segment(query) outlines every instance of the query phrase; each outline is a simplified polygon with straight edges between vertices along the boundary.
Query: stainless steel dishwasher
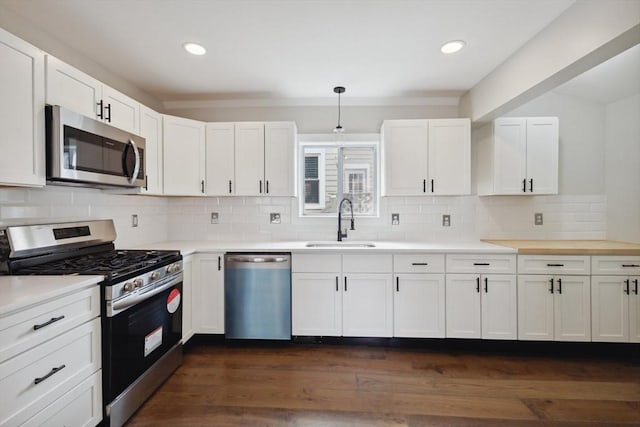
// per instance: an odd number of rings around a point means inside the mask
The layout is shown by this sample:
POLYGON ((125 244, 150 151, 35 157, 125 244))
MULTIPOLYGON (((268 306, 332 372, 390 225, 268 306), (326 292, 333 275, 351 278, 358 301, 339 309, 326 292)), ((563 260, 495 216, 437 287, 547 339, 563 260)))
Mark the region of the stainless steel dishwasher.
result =
POLYGON ((231 253, 225 255, 225 337, 236 339, 262 339, 289 340, 291 336, 291 258, 290 254, 253 254, 231 253))

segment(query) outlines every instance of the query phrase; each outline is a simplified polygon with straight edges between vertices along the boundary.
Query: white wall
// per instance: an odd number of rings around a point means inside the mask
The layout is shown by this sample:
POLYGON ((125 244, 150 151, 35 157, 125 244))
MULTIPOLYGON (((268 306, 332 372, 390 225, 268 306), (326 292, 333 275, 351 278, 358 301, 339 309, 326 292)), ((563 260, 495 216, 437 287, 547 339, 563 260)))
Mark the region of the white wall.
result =
POLYGON ((169 201, 164 198, 140 196, 118 195, 96 189, 92 189, 63 186, 48 186, 44 188, 0 188, 0 227, 15 224, 60 222, 91 219, 114 219, 117 235, 116 246, 120 248, 129 248, 153 242, 166 240, 169 233, 169 201), (131 214, 137 214, 139 218, 139 226, 134 229, 131 225, 131 214))
POLYGON ((640 93, 607 105, 606 110, 606 178, 607 211, 608 239, 636 242, 640 242, 640 93))

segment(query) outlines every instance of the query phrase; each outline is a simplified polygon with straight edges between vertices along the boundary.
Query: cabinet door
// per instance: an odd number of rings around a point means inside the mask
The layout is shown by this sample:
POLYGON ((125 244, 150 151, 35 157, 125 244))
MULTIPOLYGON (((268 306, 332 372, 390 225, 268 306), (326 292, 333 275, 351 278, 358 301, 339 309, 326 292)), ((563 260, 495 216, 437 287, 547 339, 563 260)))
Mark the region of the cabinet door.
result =
POLYGON ((224 334, 224 284, 222 267, 223 265, 222 254, 200 254, 195 257, 193 269, 193 328, 195 333, 216 334, 224 334))
POLYGON ((482 275, 481 282, 482 289, 481 294, 482 326, 482 338, 487 339, 517 339, 517 287, 515 275, 482 275))
POLYGON ((527 122, 526 126, 527 132, 526 160, 527 180, 527 192, 534 194, 558 194, 558 151, 559 147, 558 126, 558 121, 557 117, 541 117, 539 118, 527 118, 527 122))
POLYGON ((517 282, 517 294, 518 302, 517 306, 518 318, 518 339, 525 340, 549 341, 554 339, 554 295, 551 290, 553 276, 545 275, 518 275, 517 282))
POLYGON ((428 129, 428 165, 429 179, 426 192, 436 195, 461 195, 470 194, 470 162, 471 158, 470 145, 470 119, 442 119, 440 120, 429 120, 428 129))
POLYGON ((554 279, 556 280, 554 299, 554 332, 555 340, 562 341, 591 341, 591 301, 590 276, 559 276, 554 279))
POLYGON ((235 128, 234 123, 207 123, 206 128, 206 171, 207 195, 214 196, 229 195, 233 194, 234 186, 234 148, 235 128))
POLYGON ((194 288, 193 283, 193 276, 192 272, 193 266, 193 255, 190 255, 183 258, 183 293, 182 297, 183 305, 182 334, 182 341, 184 345, 194 334, 193 327, 193 304, 194 300, 193 291, 194 288))
POLYGON ((111 125, 132 133, 138 134, 140 130, 139 120, 140 116, 140 103, 116 90, 103 84, 102 91, 102 97, 104 112, 104 121, 111 125))
POLYGON ((383 122, 383 151, 382 155, 383 171, 384 195, 426 195, 426 181, 428 177, 428 120, 394 120, 383 122))
POLYGON ((342 336, 342 293, 340 275, 336 273, 292 273, 292 334, 306 336, 342 336))
POLYGON ((141 105, 140 112, 140 135, 145 138, 145 146, 144 155, 146 176, 145 177, 145 186, 142 191, 144 194, 162 194, 162 186, 163 166, 162 149, 163 145, 162 134, 162 115, 150 109, 145 106, 141 105))
POLYGON ((425 338, 445 338, 445 283, 444 274, 397 274, 395 278, 394 309, 394 337, 425 338))
POLYGON ((163 120, 163 152, 164 174, 164 193, 171 195, 203 195, 206 191, 204 170, 205 166, 205 128, 204 123, 187 119, 164 115, 163 120))
POLYGON ((264 166, 265 170, 265 189, 264 193, 271 196, 295 196, 295 140, 296 134, 295 123, 291 122, 273 122, 265 124, 264 166))
POLYGON ((98 118, 98 104, 102 98, 102 84, 97 80, 52 56, 46 55, 46 103, 52 105, 59 105, 75 112, 91 118, 98 118))
POLYGON ((494 194, 523 194, 523 182, 526 178, 526 152, 527 148, 526 129, 526 120, 521 118, 503 118, 494 120, 494 147, 495 151, 494 156, 494 194))
POLYGON ((625 294, 627 277, 621 276, 593 276, 591 287, 592 315, 592 341, 609 342, 625 342, 629 341, 629 295, 625 294))
POLYGON ((640 342, 640 276, 634 276, 629 279, 631 280, 630 284, 631 288, 629 298, 629 309, 630 331, 630 342, 640 342))
POLYGON ((264 175, 264 123, 235 123, 235 179, 236 183, 235 190, 235 195, 252 196, 264 194, 265 190, 264 175))
POLYGON ((452 338, 481 338, 481 306, 480 283, 480 276, 476 275, 460 274, 447 274, 446 279, 446 336, 452 338))
POLYGON ((44 89, 44 54, 36 48, 5 31, 0 29, 0 107, 0 146, 2 150, 0 157, 0 185, 16 185, 43 186, 45 182, 44 89))
POLYGON ((343 276, 343 336, 364 337, 391 337, 393 333, 393 297, 392 278, 391 274, 358 274, 354 273, 343 276))

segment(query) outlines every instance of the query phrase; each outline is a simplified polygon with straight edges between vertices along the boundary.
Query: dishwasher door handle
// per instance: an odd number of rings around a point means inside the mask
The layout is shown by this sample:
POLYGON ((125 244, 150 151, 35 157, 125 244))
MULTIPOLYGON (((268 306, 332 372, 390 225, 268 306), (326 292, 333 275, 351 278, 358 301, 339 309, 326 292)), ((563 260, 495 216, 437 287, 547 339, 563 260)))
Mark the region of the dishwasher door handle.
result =
POLYGON ((231 262, 244 263, 279 263, 288 262, 289 258, 286 256, 272 256, 268 255, 260 256, 241 256, 235 255, 233 256, 227 256, 226 259, 231 262))

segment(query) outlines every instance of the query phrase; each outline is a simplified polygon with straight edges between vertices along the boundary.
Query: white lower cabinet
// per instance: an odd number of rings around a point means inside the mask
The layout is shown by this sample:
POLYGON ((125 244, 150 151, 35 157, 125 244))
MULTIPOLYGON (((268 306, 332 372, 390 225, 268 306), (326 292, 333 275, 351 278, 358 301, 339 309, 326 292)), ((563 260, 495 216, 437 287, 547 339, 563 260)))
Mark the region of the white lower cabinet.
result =
POLYGON ((395 274, 394 310, 393 337, 419 338, 445 338, 445 278, 444 274, 395 274))
POLYGON ((225 332, 224 327, 224 294, 223 257, 223 253, 201 253, 194 256, 192 271, 193 272, 192 289, 193 301, 192 313, 193 329, 194 333, 215 334, 222 334, 225 332))
POLYGON ((193 327, 193 305, 194 301, 193 294, 193 276, 192 272, 193 268, 193 261, 194 255, 183 256, 183 302, 182 307, 183 311, 182 322, 182 344, 186 343, 194 334, 193 327))
POLYGON ((372 337, 392 337, 393 321, 392 256, 385 254, 366 255, 308 254, 294 254, 292 261, 292 335, 372 337))
POLYGON ((591 303, 590 276, 585 276, 518 275, 518 339, 523 340, 591 341, 591 303))

